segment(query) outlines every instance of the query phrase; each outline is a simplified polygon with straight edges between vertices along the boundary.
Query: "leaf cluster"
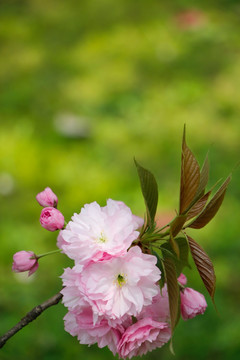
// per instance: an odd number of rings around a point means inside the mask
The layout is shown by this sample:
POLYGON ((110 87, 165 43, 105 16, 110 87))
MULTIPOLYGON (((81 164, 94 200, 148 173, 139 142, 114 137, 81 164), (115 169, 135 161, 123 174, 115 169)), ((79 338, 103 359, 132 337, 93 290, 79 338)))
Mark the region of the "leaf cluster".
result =
POLYGON ((191 255, 201 278, 214 304, 214 297, 216 282, 216 278, 213 265, 211 260, 202 247, 186 233, 186 228, 200 229, 207 225, 214 217, 221 206, 225 196, 227 188, 231 179, 231 175, 226 179, 212 196, 212 192, 219 182, 211 189, 206 191, 209 175, 209 163, 207 155, 201 169, 198 162, 186 142, 186 132, 184 127, 182 145, 179 211, 172 221, 162 228, 157 228, 155 221, 158 199, 158 190, 157 183, 152 173, 143 167, 135 160, 142 191, 146 207, 146 215, 144 224, 141 230, 138 242, 140 246, 155 255, 158 260, 157 265, 161 271, 160 287, 167 285, 169 300, 170 313, 172 334, 179 319, 180 309, 180 287, 177 279, 185 266, 189 266, 188 257, 191 255))

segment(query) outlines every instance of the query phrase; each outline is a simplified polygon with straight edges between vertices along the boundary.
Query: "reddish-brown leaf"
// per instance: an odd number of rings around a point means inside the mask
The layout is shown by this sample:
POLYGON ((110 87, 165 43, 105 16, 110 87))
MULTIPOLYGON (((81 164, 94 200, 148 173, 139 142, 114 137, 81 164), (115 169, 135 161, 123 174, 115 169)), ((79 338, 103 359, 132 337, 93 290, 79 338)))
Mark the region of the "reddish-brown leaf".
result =
POLYGON ((210 190, 209 192, 202 196, 193 206, 188 213, 187 217, 187 221, 188 220, 196 216, 201 213, 205 206, 207 202, 211 192, 210 190))
POLYGON ((192 256, 201 278, 207 290, 211 297, 213 302, 214 302, 214 297, 216 282, 216 278, 213 265, 209 257, 200 245, 194 241, 191 237, 187 236, 192 256))
POLYGON ((201 169, 200 176, 200 180, 198 188, 196 194, 195 198, 197 199, 203 195, 204 193, 205 188, 208 182, 209 174, 209 167, 208 154, 205 159, 204 163, 201 169))
POLYGON ((196 159, 191 151, 188 147, 186 143, 185 136, 185 126, 184 128, 183 138, 182 145, 182 150, 181 173, 180 197, 180 205, 179 214, 183 214, 185 210, 187 210, 189 206, 195 197, 200 181, 200 170, 199 165, 196 159))
POLYGON ((167 284, 168 293, 169 305, 170 312, 171 326, 172 334, 177 323, 179 316, 179 308, 180 304, 179 297, 180 297, 179 292, 179 286, 178 286, 176 270, 174 262, 171 258, 166 257, 164 260, 163 265, 164 263, 165 276, 167 284))
POLYGON ((231 179, 231 176, 229 176, 219 189, 211 200, 208 204, 200 214, 193 222, 193 223, 189 225, 189 227, 197 229, 204 227, 207 223, 211 221, 211 219, 215 216, 221 205, 223 201, 227 188, 228 185, 231 179))

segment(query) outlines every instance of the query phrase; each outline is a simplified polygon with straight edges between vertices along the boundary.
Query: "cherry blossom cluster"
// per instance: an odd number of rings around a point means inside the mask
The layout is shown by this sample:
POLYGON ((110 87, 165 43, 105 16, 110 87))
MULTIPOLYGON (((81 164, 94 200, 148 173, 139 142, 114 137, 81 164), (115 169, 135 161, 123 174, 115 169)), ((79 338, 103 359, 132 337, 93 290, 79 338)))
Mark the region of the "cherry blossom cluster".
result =
POLYGON ((165 344, 171 338, 171 332, 168 321, 169 317, 168 301, 166 291, 165 296, 161 296, 158 283, 161 276, 160 271, 156 265, 157 261, 155 256, 143 253, 139 246, 132 246, 139 235, 138 229, 143 225, 143 219, 133 215, 131 211, 124 203, 109 199, 106 206, 101 207, 95 202, 85 205, 79 214, 75 214, 64 230, 61 231, 58 237, 58 245, 66 255, 74 260, 74 268, 66 268, 62 276, 64 287, 62 291, 64 305, 69 309, 65 317, 65 328, 72 336, 77 336, 80 343, 90 345, 96 342, 99 347, 108 346, 111 351, 123 358, 144 354, 148 351, 165 344), (153 307, 158 307, 158 312, 153 311, 153 307))
MULTIPOLYGON (((43 208, 40 218, 41 225, 49 231, 60 230, 57 240, 57 245, 61 252, 73 260, 74 264, 72 268, 66 268, 62 274, 63 288, 61 292, 63 296, 63 303, 68 311, 64 318, 65 330, 77 338, 80 343, 90 345, 97 343, 100 348, 107 346, 113 353, 124 359, 144 354, 162 346, 169 341, 172 335, 171 331, 168 293, 166 284, 160 291, 159 282, 162 275, 157 265, 157 258, 139 244, 140 229, 145 220, 132 214, 131 210, 123 202, 108 199, 106 206, 102 207, 95 202, 84 205, 79 214, 75 213, 64 228, 64 216, 56 208, 58 199, 49 187, 37 195, 37 200, 43 208)), ((181 290, 181 313, 184 320, 192 318, 199 314, 203 314, 207 306, 204 296, 193 289, 185 287, 187 281, 185 276, 181 274, 178 279, 181 290)), ((20 251, 14 255, 12 269, 17 272, 28 271, 30 276, 38 267, 38 261, 40 257, 29 251, 20 251)))

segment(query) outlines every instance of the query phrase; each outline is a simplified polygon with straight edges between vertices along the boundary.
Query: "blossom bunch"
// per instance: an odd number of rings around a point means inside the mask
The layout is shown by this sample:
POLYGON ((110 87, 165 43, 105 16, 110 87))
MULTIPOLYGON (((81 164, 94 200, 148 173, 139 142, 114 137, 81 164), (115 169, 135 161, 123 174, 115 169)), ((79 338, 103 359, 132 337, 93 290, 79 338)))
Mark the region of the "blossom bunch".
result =
MULTIPOLYGON (((123 359, 145 354, 149 351, 162 346, 171 339, 170 313, 167 286, 165 285, 160 293, 159 281, 161 277, 161 272, 157 266, 157 256, 144 253, 137 243, 140 234, 138 229, 144 225, 144 220, 132 214, 130 210, 124 203, 109 199, 106 206, 101 208, 96 202, 84 206, 79 214, 75 214, 64 230, 61 231, 58 237, 58 245, 66 255, 74 259, 74 267, 65 269, 62 276, 63 282, 63 302, 68 311, 64 318, 66 331, 77 337, 80 343, 89 345, 97 343, 100 348, 106 346, 115 354, 118 353, 119 357, 123 359)), ((183 287, 186 283, 186 278, 182 273, 178 279, 182 287, 181 300, 182 315, 184 319, 191 318, 205 311, 207 305, 204 296, 192 289, 183 287), (195 293, 195 298, 191 298, 191 293, 195 293)))
POLYGON ((108 346, 111 351, 123 358, 145 353, 166 343, 171 338, 171 332, 168 321, 169 317, 169 309, 167 305, 161 310, 163 314, 156 314, 150 317, 148 313, 155 302, 159 302, 159 310, 164 299, 160 294, 158 282, 161 276, 161 272, 156 265, 158 259, 153 255, 143 253, 139 245, 133 245, 139 235, 137 229, 141 227, 144 221, 140 218, 133 216, 129 208, 124 203, 108 199, 106 207, 100 207, 96 202, 84 206, 79 215, 75 214, 65 229, 60 232, 58 239, 58 246, 70 257, 74 259, 74 268, 66 268, 62 276, 64 287, 62 291, 64 305, 69 309, 65 317, 65 329, 71 334, 78 337, 79 343, 91 345, 96 342, 99 347, 108 346))
POLYGON ((202 247, 186 233, 186 228, 201 229, 215 216, 221 205, 230 181, 230 175, 209 200, 212 190, 206 191, 209 167, 207 156, 201 170, 196 159, 186 143, 184 130, 182 149, 182 155, 179 211, 171 221, 160 228, 156 219, 158 199, 157 183, 152 173, 135 162, 146 207, 146 213, 144 219, 133 214, 129 207, 121 201, 109 199, 104 207, 95 202, 84 205, 79 213, 75 213, 67 224, 62 213, 57 209, 58 198, 49 187, 37 195, 36 199, 43 208, 40 217, 40 224, 49 231, 60 230, 56 240, 58 249, 46 254, 36 255, 31 251, 20 251, 14 255, 12 269, 16 272, 28 271, 31 276, 38 268, 38 260, 43 256, 57 252, 63 253, 73 261, 73 266, 65 269, 61 277, 63 285, 60 296, 67 312, 64 318, 65 330, 73 336, 76 336, 80 344, 92 345, 96 343, 101 348, 107 346, 114 355, 118 354, 119 358, 125 359, 144 354, 162 346, 171 340, 180 317, 185 321, 205 312, 207 305, 204 295, 193 289, 186 286, 187 280, 183 272, 184 268, 189 266, 189 256, 191 255, 200 276, 213 302, 214 298, 216 278, 212 262, 202 247))

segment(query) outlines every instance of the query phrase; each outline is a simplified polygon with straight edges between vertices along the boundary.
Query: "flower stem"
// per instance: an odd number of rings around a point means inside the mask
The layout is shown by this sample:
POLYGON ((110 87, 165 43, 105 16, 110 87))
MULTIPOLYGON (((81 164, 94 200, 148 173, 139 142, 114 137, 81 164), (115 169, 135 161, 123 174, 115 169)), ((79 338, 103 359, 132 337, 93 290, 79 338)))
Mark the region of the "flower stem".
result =
POLYGON ((60 249, 56 249, 58 250, 51 251, 43 254, 37 255, 34 257, 38 259, 45 256, 51 255, 55 253, 59 253, 63 250, 60 249))

